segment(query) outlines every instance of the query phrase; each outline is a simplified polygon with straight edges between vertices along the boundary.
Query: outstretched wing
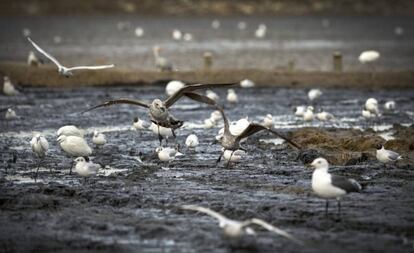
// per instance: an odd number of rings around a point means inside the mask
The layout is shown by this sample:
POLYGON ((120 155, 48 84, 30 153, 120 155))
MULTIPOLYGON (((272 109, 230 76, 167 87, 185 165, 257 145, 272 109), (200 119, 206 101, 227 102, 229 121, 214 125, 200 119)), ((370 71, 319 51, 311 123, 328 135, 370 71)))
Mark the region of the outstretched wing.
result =
POLYGON ((260 219, 254 218, 245 222, 247 223, 243 224, 246 225, 255 224, 261 226, 269 231, 273 232, 284 237, 293 241, 298 244, 303 244, 303 242, 290 234, 289 233, 270 224, 260 219))
POLYGON ((220 223, 225 222, 229 219, 224 216, 210 209, 199 206, 193 205, 185 205, 181 206, 182 209, 189 210, 198 211, 206 214, 217 219, 219 222, 220 223))
POLYGON ((80 70, 85 70, 83 69, 90 70, 98 70, 103 69, 112 68, 116 65, 112 64, 111 65, 107 65, 91 66, 77 66, 69 68, 68 69, 69 71, 80 70))
POLYGON ((164 103, 168 109, 171 106, 185 94, 185 93, 190 92, 201 89, 213 88, 227 86, 235 85, 238 83, 219 83, 217 84, 198 84, 188 85, 182 88, 176 92, 171 96, 164 101, 164 103))
POLYGON ((124 99, 118 99, 116 100, 111 100, 88 109, 82 112, 83 113, 93 110, 98 108, 103 107, 111 106, 117 104, 129 104, 136 105, 147 108, 150 106, 144 102, 138 100, 124 99))
POLYGON ((216 102, 215 101, 211 99, 206 96, 191 92, 187 92, 183 95, 193 100, 198 102, 203 103, 210 105, 216 106, 216 102))
POLYGON ((49 59, 56 65, 59 67, 63 66, 51 55, 45 51, 32 40, 30 39, 32 38, 28 37, 29 43, 30 41, 32 45, 41 53, 49 59))

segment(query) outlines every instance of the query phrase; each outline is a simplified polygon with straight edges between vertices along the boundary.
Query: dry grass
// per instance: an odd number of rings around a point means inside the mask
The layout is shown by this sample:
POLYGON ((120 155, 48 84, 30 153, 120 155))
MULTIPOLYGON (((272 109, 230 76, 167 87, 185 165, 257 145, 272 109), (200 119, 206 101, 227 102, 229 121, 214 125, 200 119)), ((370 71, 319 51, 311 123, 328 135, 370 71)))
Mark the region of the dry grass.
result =
POLYGON ((414 88, 414 71, 391 71, 376 73, 375 74, 360 72, 311 72, 299 71, 291 72, 279 70, 239 69, 230 70, 232 69, 204 71, 200 70, 169 73, 163 73, 145 70, 121 69, 116 68, 102 71, 80 71, 70 78, 59 76, 55 67, 51 65, 46 65, 39 67, 30 67, 23 63, 3 62, 0 65, 0 74, 10 76, 12 81, 24 86, 73 86, 114 85, 141 85, 170 80, 182 80, 189 83, 238 82, 243 77, 253 80, 260 86, 287 87, 336 87, 359 88, 410 88, 414 88))

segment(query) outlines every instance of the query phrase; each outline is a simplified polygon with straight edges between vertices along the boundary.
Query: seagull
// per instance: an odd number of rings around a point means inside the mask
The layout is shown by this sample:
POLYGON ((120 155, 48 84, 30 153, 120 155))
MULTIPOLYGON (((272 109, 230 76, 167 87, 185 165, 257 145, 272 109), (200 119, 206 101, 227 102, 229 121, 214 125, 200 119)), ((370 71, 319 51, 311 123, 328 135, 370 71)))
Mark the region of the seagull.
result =
POLYGON ((185 85, 182 81, 176 80, 175 80, 168 82, 168 84, 166 86, 166 94, 169 96, 171 96, 179 90, 184 87, 185 87, 185 85))
POLYGON ((213 29, 219 29, 221 25, 220 21, 216 19, 212 21, 211 25, 213 29))
POLYGON ((18 118, 16 113, 13 109, 9 108, 8 108, 5 115, 5 119, 7 120, 11 120, 16 119, 18 118))
POLYGON ((183 40, 189 42, 187 41, 192 41, 193 39, 193 35, 190 33, 185 33, 183 36, 183 40))
POLYGON ((239 162, 246 153, 244 150, 238 150, 232 151, 228 150, 224 150, 222 147, 223 157, 226 161, 235 162, 239 162))
POLYGON ((234 89, 228 89, 227 100, 228 102, 233 104, 238 102, 238 97, 234 89))
POLYGON ((219 110, 217 110, 213 111, 210 115, 210 119, 214 121, 215 122, 216 122, 222 118, 221 114, 219 110))
POLYGON ((94 133, 92 140, 93 143, 98 147, 105 145, 107 141, 105 136, 104 134, 99 132, 95 130, 94 133))
POLYGON ((84 137, 85 133, 85 130, 77 128, 76 126, 72 125, 67 125, 58 129, 57 134, 57 136, 65 135, 66 136, 73 136, 84 137))
POLYGON ((361 53, 358 59, 362 64, 375 62, 376 61, 379 59, 380 55, 380 53, 374 50, 369 50, 361 53))
POLYGON ((294 108, 294 112, 295 116, 302 117, 303 117, 303 116, 307 109, 307 106, 303 106, 303 105, 301 106, 297 106, 294 108))
POLYGON ((42 54, 54 63, 58 68, 58 73, 63 76, 68 77, 72 76, 73 75, 73 71, 82 70, 97 70, 111 68, 115 66, 113 64, 109 65, 91 66, 79 66, 71 67, 69 68, 62 65, 58 62, 56 58, 46 52, 33 41, 32 41, 30 37, 28 37, 29 42, 42 54))
POLYGON ((136 27, 135 31, 134 32, 136 37, 142 37, 144 34, 144 29, 141 27, 136 27))
MULTIPOLYGON (((223 84, 198 84, 188 85, 182 88, 162 102, 160 99, 155 99, 150 103, 144 102, 139 100, 125 99, 120 99, 108 101, 102 104, 93 107, 83 112, 90 111, 101 107, 105 107, 110 106, 116 104, 130 104, 143 107, 148 109, 151 121, 159 127, 171 128, 174 138, 175 136, 174 130, 181 127, 184 122, 175 118, 170 114, 168 109, 177 101, 186 94, 199 89, 210 88, 225 86, 234 85, 234 83, 227 83, 223 84)), ((199 102, 204 102, 204 100, 209 98, 198 94, 195 94, 189 98, 199 102)), ((161 146, 162 137, 158 130, 158 135, 161 146)))
POLYGON ((337 199, 338 207, 338 215, 340 215, 341 209, 340 202, 340 198, 348 193, 353 192, 357 192, 361 191, 362 187, 358 182, 353 179, 348 179, 342 176, 333 175, 328 172, 329 165, 326 159, 320 157, 314 160, 310 165, 315 169, 312 176, 312 188, 315 193, 320 197, 326 199, 325 215, 329 214, 328 213, 328 206, 329 204, 328 199, 335 198, 337 199))
POLYGON ((392 163, 396 163, 397 161, 402 159, 402 156, 395 152, 390 150, 385 149, 383 145, 379 144, 376 147, 376 158, 382 163, 387 164, 392 163))
POLYGON ((329 121, 334 119, 335 117, 334 118, 333 114, 323 111, 321 112, 320 112, 316 114, 316 118, 321 121, 329 121))
POLYGON ((31 146, 33 152, 39 160, 37 166, 35 177, 36 180, 38 173, 41 161, 44 159, 49 148, 49 144, 46 138, 40 135, 41 134, 36 134, 35 137, 32 138, 30 142, 30 146, 31 146))
POLYGON ((174 136, 175 134, 172 128, 168 128, 160 126, 151 122, 150 127, 149 125, 149 130, 153 131, 152 132, 158 136, 159 135, 161 135, 162 139, 165 139, 167 143, 169 139, 169 138, 174 136))
POLYGON ((396 105, 395 101, 387 101, 384 105, 384 109, 387 111, 394 111, 396 109, 396 105))
POLYGON ((251 226, 256 225, 261 226, 269 231, 277 234, 295 242, 299 244, 304 244, 300 240, 296 238, 287 232, 276 227, 260 219, 255 218, 242 221, 233 220, 228 218, 223 215, 212 210, 208 208, 203 207, 194 205, 185 205, 180 207, 185 210, 189 210, 201 212, 210 216, 218 220, 220 229, 221 227, 225 236, 231 238, 236 238, 240 237, 245 234, 250 235, 256 235, 255 230, 252 229, 251 226))
MULTIPOLYGON (((274 130, 266 127, 262 125, 255 123, 249 123, 249 124, 240 135, 235 135, 230 131, 230 127, 229 122, 227 118, 224 113, 223 109, 215 104, 214 101, 206 101, 206 103, 210 102, 210 104, 215 106, 221 112, 224 123, 224 134, 220 137, 218 141, 224 149, 224 152, 229 149, 233 153, 239 149, 245 151, 240 145, 241 140, 246 138, 262 130, 266 130, 288 142, 290 144, 299 149, 300 149, 298 145, 288 139, 274 130)), ((217 160, 217 163, 220 162, 223 152, 222 152, 217 160)), ((232 154, 231 154, 226 166, 228 168, 231 158, 232 154)))
POLYGON ((210 90, 206 90, 206 96, 211 99, 215 101, 216 102, 220 101, 219 100, 219 97, 214 91, 210 90))
POLYGON ((365 119, 369 120, 368 119, 376 118, 378 116, 374 113, 372 113, 368 110, 363 109, 362 111, 362 115, 365 119))
POLYGON ((308 106, 307 109, 303 115, 303 120, 306 121, 312 121, 314 118, 313 110, 314 110, 313 106, 308 106))
POLYGON ((176 29, 174 29, 172 33, 172 38, 175 40, 181 40, 182 38, 182 32, 180 30, 176 29))
POLYGON ((367 99, 367 100, 365 104, 364 109, 367 110, 376 115, 379 115, 378 101, 374 98, 371 98, 367 99))
POLYGON ((243 79, 245 80, 240 81, 240 86, 243 88, 251 88, 255 86, 255 83, 251 80, 247 79, 243 79))
POLYGON ((247 26, 246 22, 242 21, 239 21, 237 26, 239 30, 244 30, 248 27, 247 26))
POLYGON ((260 24, 256 30, 255 32, 255 36, 258 38, 264 38, 266 36, 267 28, 265 24, 260 24))
POLYGON ((31 30, 27 28, 24 28, 22 31, 23 36, 25 37, 29 37, 31 34, 31 30))
POLYGON ((190 134, 186 139, 185 143, 188 148, 194 148, 198 146, 199 145, 199 141, 197 136, 194 134, 190 134))
POLYGON ((33 51, 30 51, 28 57, 27 62, 29 66, 34 66, 36 67, 42 64, 42 61, 38 59, 38 58, 33 51))
POLYGON ((204 125, 203 125, 205 129, 210 129, 214 127, 215 127, 216 123, 216 121, 214 119, 210 118, 204 120, 204 125))
POLYGON ((169 162, 175 160, 175 158, 179 156, 183 156, 184 155, 175 149, 167 147, 168 148, 158 147, 156 150, 157 154, 158 152, 158 157, 161 161, 165 162, 169 162))
POLYGON ((273 116, 271 114, 267 114, 265 118, 263 120, 262 125, 268 128, 272 128, 274 125, 273 116))
POLYGON ((312 102, 320 98, 323 93, 322 92, 320 89, 311 89, 308 93, 308 97, 311 102, 312 102))
POLYGON ((78 157, 73 161, 76 163, 74 171, 80 176, 84 177, 86 183, 86 178, 91 176, 95 176, 98 172, 101 167, 99 164, 96 164, 91 161, 90 162, 88 157, 78 157))
POLYGON ((3 91, 4 94, 10 96, 14 96, 19 94, 19 91, 15 88, 10 79, 8 76, 4 76, 3 91))
MULTIPOLYGON (((62 150, 70 156, 79 157, 79 156, 86 157, 90 156, 92 154, 92 150, 88 145, 86 141, 81 137, 77 136, 72 136, 60 135, 57 139, 58 142, 62 150)), ((70 169, 70 173, 71 175, 72 171, 73 164, 70 169)))
POLYGON ((161 56, 160 57, 161 48, 158 46, 154 46, 153 48, 153 52, 155 60, 155 66, 159 71, 163 72, 165 71, 170 72, 174 70, 173 64, 165 58, 161 56))
POLYGON ((135 117, 132 125, 132 129, 138 132, 140 132, 141 135, 142 133, 141 129, 142 130, 144 130, 149 128, 149 124, 145 121, 137 117, 135 117))

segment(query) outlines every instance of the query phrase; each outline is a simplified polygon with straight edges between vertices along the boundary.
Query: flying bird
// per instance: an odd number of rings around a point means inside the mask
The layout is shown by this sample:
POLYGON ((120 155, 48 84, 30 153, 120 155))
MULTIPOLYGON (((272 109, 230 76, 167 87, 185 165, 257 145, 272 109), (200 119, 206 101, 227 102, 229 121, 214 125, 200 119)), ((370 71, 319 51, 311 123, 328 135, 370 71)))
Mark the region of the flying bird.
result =
POLYGON ((68 77, 72 76, 73 75, 73 71, 82 70, 97 70, 111 68, 115 66, 113 64, 109 65, 91 66, 77 66, 68 68, 59 63, 59 61, 54 57, 45 51, 39 46, 29 37, 28 38, 29 42, 42 54, 54 63, 58 68, 58 73, 63 76, 68 77))

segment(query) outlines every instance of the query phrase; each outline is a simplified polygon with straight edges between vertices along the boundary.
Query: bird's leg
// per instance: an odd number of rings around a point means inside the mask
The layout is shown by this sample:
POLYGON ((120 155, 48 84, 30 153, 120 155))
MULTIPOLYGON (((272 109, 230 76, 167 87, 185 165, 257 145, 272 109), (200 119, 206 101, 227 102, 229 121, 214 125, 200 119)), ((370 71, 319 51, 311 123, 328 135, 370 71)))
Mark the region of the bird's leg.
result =
POLYGON ((325 211, 325 216, 327 217, 328 216, 328 212, 329 202, 330 201, 326 200, 325 211))
POLYGON ((36 168, 35 179, 34 177, 35 181, 36 182, 37 182, 37 178, 39 169, 40 167, 41 161, 40 157, 39 160, 37 164, 37 170, 36 168))
POLYGON ((73 161, 72 161, 69 174, 70 176, 72 173, 72 169, 75 162, 73 161))
POLYGON ((226 168, 229 168, 229 166, 232 156, 235 151, 233 150, 231 153, 231 154, 228 161, 226 165, 226 168))
POLYGON ((219 155, 219 156, 217 160, 216 161, 216 165, 220 162, 222 157, 225 150, 219 155))
POLYGON ((162 140, 163 138, 160 133, 160 128, 158 124, 157 123, 158 131, 158 136, 160 144, 161 147, 162 145, 162 140))

